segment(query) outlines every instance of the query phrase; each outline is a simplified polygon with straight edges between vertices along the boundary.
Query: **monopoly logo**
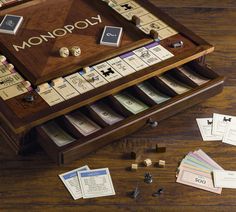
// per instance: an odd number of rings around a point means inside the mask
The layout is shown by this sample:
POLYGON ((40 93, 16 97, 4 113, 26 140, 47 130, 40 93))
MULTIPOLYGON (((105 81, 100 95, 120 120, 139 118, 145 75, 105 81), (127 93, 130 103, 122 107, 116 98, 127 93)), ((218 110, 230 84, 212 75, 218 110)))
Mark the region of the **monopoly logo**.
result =
POLYGON ((18 45, 13 45, 13 48, 18 52, 27 48, 31 48, 32 46, 36 46, 40 45, 45 42, 47 42, 51 39, 54 39, 58 37, 62 37, 67 35, 68 33, 72 34, 74 30, 84 30, 91 26, 93 26, 102 23, 102 19, 100 15, 97 15, 97 16, 87 19, 78 21, 72 25, 67 25, 61 28, 58 28, 54 30, 51 32, 47 32, 46 34, 40 35, 36 37, 32 37, 27 40, 29 41, 23 41, 22 44, 18 45))

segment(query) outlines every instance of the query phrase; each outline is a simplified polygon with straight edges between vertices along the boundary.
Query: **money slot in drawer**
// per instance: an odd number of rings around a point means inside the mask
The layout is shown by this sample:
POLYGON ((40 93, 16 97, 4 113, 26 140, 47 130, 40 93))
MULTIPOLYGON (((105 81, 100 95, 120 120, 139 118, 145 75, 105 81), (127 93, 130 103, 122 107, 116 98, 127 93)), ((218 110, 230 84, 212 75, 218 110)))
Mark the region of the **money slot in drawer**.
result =
MULTIPOLYGON (((124 119, 110 126, 106 126, 102 128, 96 132, 87 136, 81 136, 76 137, 74 141, 63 146, 59 147, 48 136, 43 129, 44 126, 37 127, 38 137, 38 141, 53 159, 59 164, 68 163, 72 161, 80 158, 102 147, 134 132, 139 129, 147 127, 156 127, 160 121, 200 102, 218 93, 222 90, 224 81, 223 77, 218 76, 214 79, 212 79, 206 83, 190 90, 189 91, 179 95, 176 95, 163 103, 148 107, 136 114, 129 112, 128 116, 123 116, 124 119)), ((114 96, 110 96, 109 99, 111 103, 109 103, 113 110, 124 110, 124 107, 114 96), (118 102, 120 104, 115 104, 118 102), (120 107, 119 109, 117 105, 120 107)), ((131 92, 126 90, 124 94, 131 92)), ((71 136, 73 136, 70 132, 66 132, 71 136)), ((149 105, 147 103, 143 102, 145 105, 149 105)), ((92 116, 88 112, 87 116, 88 115, 92 116)), ((123 114, 119 113, 117 113, 121 115, 123 114)))
POLYGON ((214 76, 210 75, 210 72, 208 72, 209 74, 202 72, 202 66, 201 69, 197 68, 193 68, 190 66, 186 65, 186 66, 179 67, 171 71, 171 75, 180 81, 186 84, 191 87, 197 87, 202 85, 206 83, 212 79, 214 79, 214 76))
POLYGON ((115 108, 122 114, 126 117, 133 116, 131 115, 136 115, 146 110, 151 107, 146 103, 145 103, 138 98, 131 94, 133 93, 128 90, 130 89, 127 89, 114 95, 109 96, 110 101, 114 108, 115 108))
POLYGON ((145 82, 140 83, 135 86, 134 85, 131 89, 131 91, 134 96, 138 96, 140 100, 144 102, 150 106, 154 106, 158 104, 160 104, 169 100, 171 97, 161 92, 156 88, 148 81, 143 81, 145 82))
POLYGON ((66 115, 62 117, 60 117, 60 123, 66 128, 67 132, 68 132, 78 139, 84 137, 88 136, 97 132, 101 130, 103 127, 91 116, 85 108, 81 108, 66 115))
POLYGON ((105 127, 113 125, 123 120, 125 117, 120 114, 119 113, 116 108, 113 107, 108 98, 104 98, 104 99, 98 101, 94 103, 87 106, 86 105, 86 110, 91 117, 101 126, 105 127))

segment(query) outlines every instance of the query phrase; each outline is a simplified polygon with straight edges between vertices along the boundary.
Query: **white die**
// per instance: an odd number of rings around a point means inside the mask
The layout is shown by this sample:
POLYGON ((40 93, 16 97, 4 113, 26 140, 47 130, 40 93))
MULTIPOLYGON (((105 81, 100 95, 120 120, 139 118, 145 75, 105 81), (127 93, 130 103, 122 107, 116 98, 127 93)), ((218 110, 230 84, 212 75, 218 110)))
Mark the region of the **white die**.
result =
POLYGON ((80 56, 81 54, 81 48, 78 46, 73 46, 70 50, 72 55, 76 57, 80 56))
POLYGON ((65 47, 61 47, 63 48, 60 48, 59 52, 60 56, 64 58, 68 57, 70 53, 69 54, 69 49, 65 47))

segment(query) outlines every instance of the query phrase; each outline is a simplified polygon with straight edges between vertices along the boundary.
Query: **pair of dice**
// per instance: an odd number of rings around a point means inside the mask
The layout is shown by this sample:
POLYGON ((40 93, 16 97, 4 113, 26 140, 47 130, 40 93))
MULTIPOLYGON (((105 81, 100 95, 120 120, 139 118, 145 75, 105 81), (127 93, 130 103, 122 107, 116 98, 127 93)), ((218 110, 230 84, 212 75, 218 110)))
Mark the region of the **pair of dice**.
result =
POLYGON ((69 49, 66 47, 64 47, 60 48, 59 53, 61 57, 65 58, 69 56, 70 54, 70 52, 73 56, 77 57, 81 55, 81 48, 78 46, 74 46, 69 49))

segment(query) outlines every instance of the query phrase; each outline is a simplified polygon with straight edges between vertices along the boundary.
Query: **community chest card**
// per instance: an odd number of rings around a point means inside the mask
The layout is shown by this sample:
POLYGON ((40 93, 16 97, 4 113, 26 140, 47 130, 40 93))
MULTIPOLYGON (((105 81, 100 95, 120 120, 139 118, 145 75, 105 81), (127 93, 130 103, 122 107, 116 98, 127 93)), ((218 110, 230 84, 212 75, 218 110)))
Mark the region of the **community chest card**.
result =
POLYGON ((82 195, 81 188, 78 177, 78 172, 83 171, 89 170, 89 168, 86 164, 86 166, 81 167, 65 173, 59 175, 60 178, 74 199, 75 200, 76 200, 83 197, 82 195))
POLYGON ((108 168, 103 168, 105 169, 97 169, 79 172, 78 171, 79 180, 81 187, 83 198, 90 198, 108 196, 115 195, 115 191, 113 185, 109 170, 108 168))

